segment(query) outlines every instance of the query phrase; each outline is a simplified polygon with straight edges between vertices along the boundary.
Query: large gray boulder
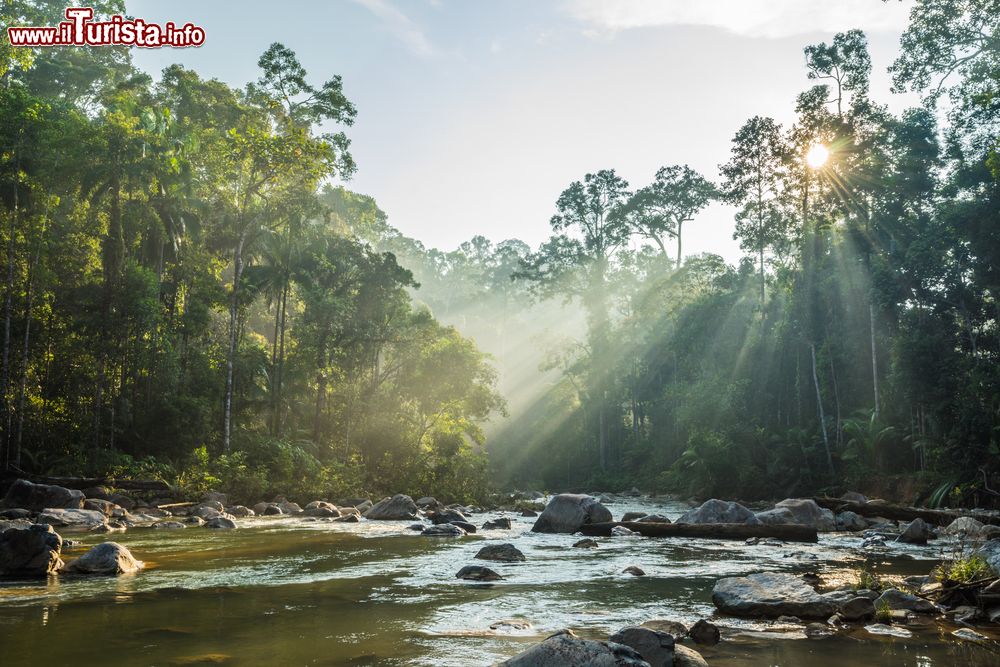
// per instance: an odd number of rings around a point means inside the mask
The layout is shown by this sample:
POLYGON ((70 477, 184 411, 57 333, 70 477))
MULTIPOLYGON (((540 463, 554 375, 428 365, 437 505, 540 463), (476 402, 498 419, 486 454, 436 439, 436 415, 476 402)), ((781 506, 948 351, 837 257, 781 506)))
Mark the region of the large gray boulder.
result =
POLYGON ((904 610, 919 613, 927 613, 934 614, 940 611, 938 607, 928 600, 895 588, 891 588, 884 591, 880 597, 874 602, 875 609, 887 607, 892 610, 904 610))
POLYGON ((609 638, 610 642, 627 646, 638 652, 651 667, 673 667, 674 663, 675 645, 674 637, 669 634, 643 627, 631 626, 618 631, 609 638))
POLYGON ((94 510, 78 509, 49 508, 43 510, 37 518, 37 522, 70 529, 91 530, 107 525, 107 518, 102 512, 94 510))
POLYGON ((675 523, 682 524, 696 524, 729 523, 756 525, 762 523, 751 510, 740 504, 732 501, 725 501, 717 499, 710 499, 698 507, 690 510, 679 517, 675 523))
POLYGON ((69 564, 66 568, 67 572, 82 574, 111 575, 132 573, 137 571, 143 567, 143 563, 135 559, 127 548, 115 542, 105 542, 95 546, 82 556, 69 564))
POLYGON ((862 531, 868 528, 867 521, 859 515, 851 511, 844 511, 837 514, 835 518, 838 529, 853 532, 862 531))
POLYGON ((500 667, 650 667, 650 663, 642 659, 641 655, 632 648, 621 644, 580 639, 568 629, 551 636, 521 653, 499 664, 500 667))
POLYGON ((84 506, 85 497, 82 491, 53 485, 37 484, 19 478, 12 484, 3 500, 3 506, 10 508, 22 508, 34 511, 40 511, 47 508, 66 508, 79 509, 84 506))
POLYGON ((927 543, 928 539, 933 539, 935 534, 928 524, 922 519, 918 517, 904 526, 901 533, 896 540, 898 542, 922 545, 927 543))
POLYGON ((832 510, 821 508, 811 499, 796 498, 783 500, 775 505, 775 511, 786 509, 792 520, 788 523, 801 524, 815 527, 818 532, 831 532, 837 530, 836 520, 832 510))
POLYGON ((508 543, 502 543, 500 544, 489 544, 483 547, 475 556, 476 559, 504 562, 522 562, 526 560, 524 554, 512 544, 508 543))
POLYGON ((983 532, 984 524, 973 517, 959 517, 954 520, 946 527, 941 530, 945 535, 957 537, 979 538, 983 532))
POLYGON ((574 533, 585 525, 612 521, 612 514, 595 498, 591 496, 578 494, 558 494, 552 498, 532 527, 532 532, 549 533, 574 533))
POLYGON ((707 662, 700 653, 686 646, 679 644, 675 646, 674 667, 709 667, 707 662))
POLYGON ((0 575, 19 577, 44 577, 50 574, 55 574, 63 565, 60 555, 62 540, 50 525, 34 524, 23 529, 10 528, 0 533, 0 575))
POLYGON ((839 609, 837 601, 819 593, 797 576, 785 573, 757 573, 742 577, 732 577, 719 580, 713 589, 712 601, 721 612, 739 616, 776 618, 785 615, 808 619, 827 619, 839 609))
POLYGON ((411 497, 403 494, 398 494, 390 498, 385 498, 374 505, 362 514, 365 518, 371 520, 411 520, 416 519, 417 507, 411 497))

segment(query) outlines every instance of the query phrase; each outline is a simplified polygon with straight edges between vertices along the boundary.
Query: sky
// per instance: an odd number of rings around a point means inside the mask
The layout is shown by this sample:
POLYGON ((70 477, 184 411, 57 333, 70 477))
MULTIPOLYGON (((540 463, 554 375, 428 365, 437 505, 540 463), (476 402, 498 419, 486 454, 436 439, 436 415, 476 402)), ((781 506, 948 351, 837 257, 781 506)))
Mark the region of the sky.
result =
MULTIPOLYGON (((535 246, 551 234, 548 225, 558 193, 587 173, 612 167, 636 189, 648 183, 659 166, 685 163, 714 180, 727 157, 732 136, 748 117, 766 115, 789 124, 796 95, 810 86, 804 66, 803 46, 832 39, 834 33, 860 27, 868 34, 873 63, 873 95, 897 112, 918 102, 911 95, 891 95, 886 69, 895 57, 911 0, 454 0, 372 0, 207 2, 203 0, 128 0, 128 14, 157 22, 194 23, 206 29, 206 44, 196 49, 135 49, 135 64, 153 74, 176 62, 238 87, 258 78, 257 57, 275 40, 294 50, 317 86, 334 74, 342 76, 345 93, 359 109, 356 123, 347 130, 358 171, 345 187, 373 196, 396 228, 434 248, 450 249, 479 233, 495 241, 517 237, 535 246)), ((741 254, 733 236, 733 209, 716 203, 685 226, 684 255, 714 251, 735 262, 741 254)))

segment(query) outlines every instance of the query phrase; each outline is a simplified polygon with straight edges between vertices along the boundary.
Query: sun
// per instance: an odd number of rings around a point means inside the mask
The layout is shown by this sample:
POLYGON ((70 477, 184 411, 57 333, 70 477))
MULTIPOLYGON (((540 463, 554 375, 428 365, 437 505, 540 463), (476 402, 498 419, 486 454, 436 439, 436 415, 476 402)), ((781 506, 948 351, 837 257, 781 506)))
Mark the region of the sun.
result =
POLYGON ((813 169, 818 169, 824 166, 829 157, 829 151, 823 144, 814 144, 808 151, 806 155, 806 161, 809 167, 813 169))

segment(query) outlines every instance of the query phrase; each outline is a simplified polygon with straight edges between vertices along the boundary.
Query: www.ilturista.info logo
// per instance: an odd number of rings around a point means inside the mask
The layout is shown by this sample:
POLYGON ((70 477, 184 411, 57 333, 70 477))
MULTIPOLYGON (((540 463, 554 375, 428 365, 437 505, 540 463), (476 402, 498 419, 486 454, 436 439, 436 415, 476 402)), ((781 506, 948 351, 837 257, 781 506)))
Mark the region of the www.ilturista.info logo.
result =
POLYGON ((11 46, 34 47, 63 46, 94 46, 121 45, 148 48, 171 47, 194 47, 202 45, 205 40, 205 29, 191 23, 178 26, 173 22, 168 22, 163 25, 147 22, 142 19, 114 15, 105 21, 93 21, 94 11, 89 7, 70 7, 65 10, 66 21, 62 21, 56 26, 11 26, 6 29, 11 46))

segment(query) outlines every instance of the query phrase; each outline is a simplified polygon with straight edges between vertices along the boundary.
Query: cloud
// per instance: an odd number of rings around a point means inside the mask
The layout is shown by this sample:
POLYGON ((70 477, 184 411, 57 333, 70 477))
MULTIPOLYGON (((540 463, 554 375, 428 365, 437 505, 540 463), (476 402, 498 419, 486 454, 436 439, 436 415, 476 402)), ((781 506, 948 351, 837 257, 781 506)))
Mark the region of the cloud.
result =
POLYGON ((386 30, 400 41, 415 54, 422 56, 435 55, 436 49, 420 28, 403 13, 387 0, 352 0, 365 8, 379 19, 386 30))
POLYGON ((565 0, 562 10, 586 26, 585 33, 606 35, 629 29, 682 25, 715 27, 746 37, 780 38, 811 32, 836 32, 858 27, 866 31, 900 31, 905 28, 911 2, 881 2, 875 0, 565 0))

